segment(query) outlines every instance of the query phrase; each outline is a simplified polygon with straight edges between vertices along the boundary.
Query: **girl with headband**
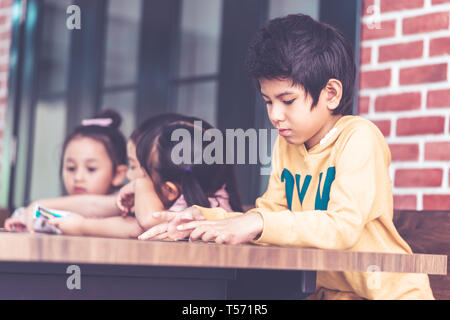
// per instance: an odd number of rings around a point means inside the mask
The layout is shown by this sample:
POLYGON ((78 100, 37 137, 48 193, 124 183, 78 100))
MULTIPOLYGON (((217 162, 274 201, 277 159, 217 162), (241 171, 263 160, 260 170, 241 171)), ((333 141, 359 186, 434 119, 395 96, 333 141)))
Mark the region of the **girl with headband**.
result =
MULTIPOLYGON (((60 171, 67 196, 58 198, 39 200, 39 204, 49 208, 74 212, 93 217, 103 217, 109 215, 118 215, 119 211, 115 205, 115 192, 125 181, 127 170, 126 141, 119 129, 121 118, 117 112, 110 110, 106 110, 94 118, 85 120, 68 135, 64 141, 60 166, 60 171)), ((5 229, 12 231, 33 231, 33 221, 34 213, 37 201, 27 207, 17 210, 12 217, 5 221, 5 229)))

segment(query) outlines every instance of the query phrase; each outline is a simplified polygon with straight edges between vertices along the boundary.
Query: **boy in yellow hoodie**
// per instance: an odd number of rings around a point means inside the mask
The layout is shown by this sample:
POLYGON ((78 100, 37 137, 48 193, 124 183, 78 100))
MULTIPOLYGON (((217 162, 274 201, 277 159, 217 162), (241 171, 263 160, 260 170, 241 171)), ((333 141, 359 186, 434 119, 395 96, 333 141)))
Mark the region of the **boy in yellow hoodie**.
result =
MULTIPOLYGON (((219 243, 239 244, 251 241, 255 243, 340 250, 395 253, 412 253, 411 249, 398 233, 393 223, 393 197, 388 168, 391 160, 390 152, 383 136, 375 125, 362 117, 351 115, 355 70, 353 50, 347 39, 334 27, 316 21, 305 15, 291 15, 270 21, 268 25, 259 31, 249 50, 247 64, 250 75, 255 79, 267 106, 268 117, 279 132, 272 154, 272 170, 267 190, 256 202, 256 207, 246 213, 228 213, 218 208, 190 208, 181 219, 170 213, 160 213, 173 223, 168 236, 178 237, 190 234, 191 240, 215 241, 219 243), (186 223, 186 217, 195 221, 186 223), (172 228, 179 223, 177 232, 172 228)), ((370 282, 371 272, 317 272, 316 292, 310 299, 433 299, 428 277, 424 274, 379 273, 377 286, 370 282)), ((141 239, 151 238, 167 229, 167 225, 161 225, 142 235, 141 239)))

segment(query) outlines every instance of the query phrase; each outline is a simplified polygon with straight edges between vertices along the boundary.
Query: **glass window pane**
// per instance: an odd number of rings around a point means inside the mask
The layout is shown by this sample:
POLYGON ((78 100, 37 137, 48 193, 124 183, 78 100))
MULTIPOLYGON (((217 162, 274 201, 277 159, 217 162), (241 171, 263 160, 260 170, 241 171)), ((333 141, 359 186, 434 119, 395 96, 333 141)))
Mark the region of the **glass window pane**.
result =
POLYGON ((66 10, 72 1, 68 0, 46 0, 43 9, 44 13, 43 26, 42 41, 40 45, 40 51, 38 64, 41 71, 39 73, 40 95, 47 95, 53 93, 61 93, 66 90, 68 81, 68 67, 70 35, 71 31, 67 29, 66 24, 67 15, 66 10))
POLYGON ((182 0, 182 6, 180 56, 179 77, 189 77, 208 74, 214 74, 218 72, 218 63, 220 48, 220 38, 222 18, 222 0, 182 0))
POLYGON ((122 117, 122 123, 120 129, 127 139, 130 136, 136 125, 136 121, 135 116, 136 112, 135 105, 136 94, 135 90, 125 90, 127 91, 111 92, 105 92, 103 98, 102 109, 112 109, 118 112, 122 117))
POLYGON ((270 0, 269 7, 269 20, 274 18, 291 14, 301 13, 309 15, 315 19, 319 19, 319 6, 320 0, 301 0, 303 1, 295 0, 270 0))
POLYGON ((108 3, 107 20, 105 75, 104 87, 119 85, 134 84, 137 79, 137 70, 141 12, 141 0, 110 0, 108 3))
POLYGON ((62 184, 59 171, 61 150, 66 134, 66 116, 67 107, 65 103, 65 95, 67 91, 70 50, 70 30, 66 28, 67 7, 72 4, 72 0, 45 0, 43 7, 43 22, 42 39, 40 45, 40 51, 38 55, 39 77, 39 99, 36 106, 33 135, 31 139, 31 145, 33 149, 31 163, 30 200, 59 196, 62 190, 62 184))
POLYGON ((60 195, 63 187, 59 172, 62 147, 66 134, 66 112, 67 108, 63 99, 58 99, 53 101, 49 100, 39 102, 37 106, 35 120, 35 126, 33 138, 33 151, 31 180, 30 197, 32 201, 44 198, 54 197, 60 195))
POLYGON ((210 81, 208 82, 183 84, 178 87, 177 102, 177 107, 176 112, 187 115, 198 117, 210 123, 211 125, 216 126, 216 114, 217 104, 216 100, 217 90, 217 85, 215 81, 210 81))

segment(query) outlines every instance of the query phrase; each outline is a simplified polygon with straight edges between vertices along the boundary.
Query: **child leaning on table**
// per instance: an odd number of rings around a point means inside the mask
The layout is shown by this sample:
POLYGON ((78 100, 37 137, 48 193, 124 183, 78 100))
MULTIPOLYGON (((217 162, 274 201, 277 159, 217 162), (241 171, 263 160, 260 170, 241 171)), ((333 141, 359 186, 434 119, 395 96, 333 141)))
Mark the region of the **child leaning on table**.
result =
MULTIPOLYGON (((47 208, 68 211, 72 213, 72 218, 67 221, 77 220, 78 214, 88 218, 100 218, 120 216, 122 212, 117 205, 117 187, 121 185, 125 178, 125 171, 127 180, 133 181, 144 174, 138 163, 136 156, 136 142, 141 135, 161 121, 173 119, 173 115, 168 114, 151 118, 134 130, 128 142, 119 130, 121 119, 120 115, 112 110, 107 110, 99 114, 96 118, 84 120, 66 139, 63 145, 63 156, 60 170, 68 196, 50 199, 41 199, 31 204, 23 210, 19 217, 17 214, 4 225, 9 231, 13 227, 19 230, 24 228, 21 221, 27 216, 28 224, 32 225, 34 213, 37 203, 47 208), (110 162, 120 176, 120 181, 115 182, 106 195, 96 186, 110 180, 97 172, 109 172, 108 163, 102 155, 103 150, 110 158, 110 162), (128 154, 128 170, 126 166, 128 154), (82 159, 86 159, 83 164, 82 159)), ((33 231, 31 227, 27 228, 33 231)))
MULTIPOLYGON (((118 206, 124 211, 124 217, 112 217, 101 219, 90 219, 75 215, 50 220, 50 224, 59 228, 64 234, 124 238, 137 238, 142 232, 151 227, 162 222, 157 218, 153 218, 153 213, 165 209, 175 212, 196 204, 206 207, 219 207, 227 211, 241 210, 240 200, 237 191, 236 183, 232 166, 220 164, 176 164, 172 158, 173 149, 179 142, 172 139, 172 133, 176 130, 186 130, 193 138, 195 129, 203 136, 205 130, 212 128, 208 123, 202 121, 202 126, 198 127, 194 122, 202 120, 196 118, 173 114, 165 114, 151 119, 140 128, 138 134, 133 134, 128 144, 127 150, 131 168, 135 170, 132 181, 120 190, 118 198, 118 206)), ((191 154, 183 154, 183 157, 193 156, 197 149, 190 147, 191 154)), ((160 238, 165 238, 164 233, 160 238)))
MULTIPOLYGON (((332 26, 315 21, 311 17, 299 14, 271 20, 257 35, 248 52, 247 67, 267 105, 268 116, 279 133, 272 155, 272 170, 267 190, 256 202, 256 207, 244 214, 200 207, 189 208, 177 216, 164 212, 158 214, 170 223, 170 230, 178 230, 176 236, 190 234, 191 240, 200 239, 220 243, 237 244, 251 241, 255 243, 339 250, 412 254, 410 247, 400 236, 393 223, 393 197, 388 168, 392 157, 383 136, 375 125, 362 117, 351 115, 355 70, 352 46, 342 34, 332 26)), ((372 280, 373 272, 319 272, 317 274, 316 291, 309 299, 434 299, 426 274, 384 273, 376 274, 378 286, 372 280)), ((152 238, 165 228, 157 226, 142 234, 141 239, 152 238)), ((174 237, 170 231, 167 237, 174 237)))
POLYGON ((75 212, 90 217, 101 217, 121 214, 115 204, 115 190, 124 183, 127 170, 126 145, 125 138, 119 129, 122 120, 119 114, 112 110, 106 110, 98 114, 95 118, 83 120, 81 125, 77 126, 66 138, 63 145, 60 167, 60 172, 67 196, 49 199, 42 199, 32 203, 26 207, 18 209, 5 223, 6 230, 27 231, 33 232, 33 220, 35 208, 37 204, 53 209, 75 212))

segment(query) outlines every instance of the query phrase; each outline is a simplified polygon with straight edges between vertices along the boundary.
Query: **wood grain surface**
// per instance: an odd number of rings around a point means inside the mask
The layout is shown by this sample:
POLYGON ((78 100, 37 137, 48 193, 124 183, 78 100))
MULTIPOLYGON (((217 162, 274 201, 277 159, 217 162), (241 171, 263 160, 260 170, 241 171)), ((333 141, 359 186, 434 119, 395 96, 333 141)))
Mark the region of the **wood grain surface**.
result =
POLYGON ((287 270, 368 271, 369 266, 377 266, 379 271, 417 273, 439 274, 443 275, 447 273, 447 256, 443 255, 417 254, 398 254, 340 251, 302 248, 292 248, 271 246, 243 245, 220 245, 213 243, 201 243, 127 240, 121 239, 61 236, 40 234, 24 234, 4 232, 0 232, 0 261, 17 261, 107 264, 120 265, 137 265, 236 268, 272 269, 287 270))

